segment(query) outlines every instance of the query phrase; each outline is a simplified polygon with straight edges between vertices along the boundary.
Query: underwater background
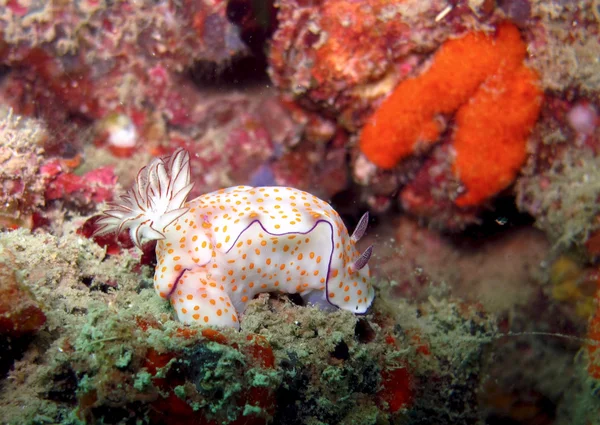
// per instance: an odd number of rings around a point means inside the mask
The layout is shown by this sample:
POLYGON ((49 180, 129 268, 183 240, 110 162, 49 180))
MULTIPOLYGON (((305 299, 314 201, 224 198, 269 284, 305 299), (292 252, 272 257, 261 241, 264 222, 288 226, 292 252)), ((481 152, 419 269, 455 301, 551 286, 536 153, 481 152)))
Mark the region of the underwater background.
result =
POLYGON ((600 1, 589 0, 0 0, 0 424, 297 425, 479 424, 496 425, 598 425, 600 415, 600 1), (241 230, 233 224, 245 217, 258 218, 241 230), (200 207, 214 211, 187 217, 200 207), (193 253, 208 246, 206 259, 193 253), (188 253, 191 264, 178 263, 188 253))

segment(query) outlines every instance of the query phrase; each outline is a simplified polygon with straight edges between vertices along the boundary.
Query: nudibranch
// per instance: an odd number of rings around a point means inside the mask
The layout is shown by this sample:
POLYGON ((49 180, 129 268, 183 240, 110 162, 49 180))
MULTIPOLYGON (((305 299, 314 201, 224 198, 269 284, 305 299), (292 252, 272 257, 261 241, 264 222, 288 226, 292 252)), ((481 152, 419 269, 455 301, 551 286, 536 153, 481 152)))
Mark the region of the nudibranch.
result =
POLYGON ((322 299, 337 307, 359 314, 365 313, 372 302, 374 294, 367 263, 372 253, 371 245, 361 254, 356 248, 356 243, 366 231, 368 215, 363 216, 351 237, 338 213, 326 202, 306 192, 288 187, 260 187, 238 186, 211 192, 186 203, 191 188, 189 154, 181 148, 168 158, 157 158, 140 170, 134 186, 98 220, 99 234, 129 230, 132 239, 138 247, 146 240, 158 240, 156 248, 157 262, 154 278, 155 291, 163 298, 169 299, 181 322, 234 327, 239 329, 239 316, 244 312, 248 302, 257 294, 267 292, 299 293, 307 300, 322 299))

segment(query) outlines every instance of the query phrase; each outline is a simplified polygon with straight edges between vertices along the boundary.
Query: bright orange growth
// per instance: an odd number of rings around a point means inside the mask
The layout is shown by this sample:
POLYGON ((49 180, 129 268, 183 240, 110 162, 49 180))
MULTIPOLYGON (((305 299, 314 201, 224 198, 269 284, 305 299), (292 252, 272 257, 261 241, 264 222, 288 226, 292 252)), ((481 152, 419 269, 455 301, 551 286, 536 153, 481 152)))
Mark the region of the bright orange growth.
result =
POLYGON ((495 38, 480 32, 472 32, 460 38, 445 42, 435 55, 431 66, 419 77, 403 81, 371 117, 361 132, 360 149, 371 161, 382 168, 393 168, 400 160, 437 141, 444 127, 438 115, 456 112, 456 130, 452 140, 456 155, 453 165, 453 171, 466 187, 467 192, 455 201, 460 206, 476 205, 511 184, 525 158, 526 139, 539 114, 542 98, 537 75, 523 64, 526 48, 516 27, 508 22, 499 26, 495 38))

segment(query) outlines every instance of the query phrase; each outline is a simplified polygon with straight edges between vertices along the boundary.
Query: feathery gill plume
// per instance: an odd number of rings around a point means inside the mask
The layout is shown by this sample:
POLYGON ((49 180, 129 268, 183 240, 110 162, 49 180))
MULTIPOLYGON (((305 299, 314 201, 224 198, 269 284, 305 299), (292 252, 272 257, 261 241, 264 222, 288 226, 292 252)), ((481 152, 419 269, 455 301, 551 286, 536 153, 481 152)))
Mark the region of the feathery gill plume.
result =
POLYGON ((194 184, 190 182, 189 153, 183 149, 178 149, 168 158, 157 158, 139 171, 134 186, 117 202, 109 204, 109 208, 97 222, 99 228, 95 233, 99 235, 114 232, 120 232, 128 229, 132 240, 136 246, 141 247, 142 241, 164 239, 164 231, 172 223, 189 210, 183 206, 194 184))

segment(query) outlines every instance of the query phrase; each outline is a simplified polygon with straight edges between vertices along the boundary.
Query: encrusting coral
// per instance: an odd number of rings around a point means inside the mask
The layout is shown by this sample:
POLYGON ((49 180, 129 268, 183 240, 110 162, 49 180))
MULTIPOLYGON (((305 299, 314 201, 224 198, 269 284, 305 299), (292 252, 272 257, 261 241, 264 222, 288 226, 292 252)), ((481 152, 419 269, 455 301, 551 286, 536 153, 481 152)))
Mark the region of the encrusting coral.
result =
POLYGON ((2 141, 0 148, 0 227, 10 227, 16 223, 22 225, 31 220, 28 216, 42 208, 45 203, 44 194, 46 188, 44 180, 40 178, 39 171, 43 163, 43 142, 47 136, 45 128, 36 120, 25 118, 13 113, 11 109, 0 108, 0 137, 2 141))
POLYGON ((467 190, 456 198, 455 203, 460 206, 471 206, 479 204, 508 186, 515 178, 526 157, 526 140, 539 114, 542 98, 536 73, 523 64, 526 48, 516 27, 508 23, 500 24, 494 37, 481 32, 471 32, 460 38, 446 41, 436 54, 430 67, 420 76, 403 81, 371 117, 363 129, 360 138, 360 148, 370 161, 385 169, 392 168, 401 160, 439 140, 445 126, 439 115, 456 112, 452 144, 454 151, 453 172, 467 190))
POLYGON ((156 159, 139 173, 136 185, 98 221, 99 234, 128 229, 134 242, 139 246, 144 239, 157 240, 157 263, 154 279, 155 291, 163 298, 169 298, 180 320, 187 323, 197 322, 215 325, 239 327, 238 314, 244 311, 249 300, 259 293, 277 291, 301 294, 307 301, 328 302, 334 306, 360 314, 366 312, 374 297, 367 264, 372 252, 371 246, 361 254, 354 246, 366 230, 368 215, 364 216, 351 237, 341 218, 329 204, 308 193, 288 187, 260 187, 238 186, 203 195, 189 202, 185 201, 191 189, 188 152, 180 149, 167 159, 156 159))

